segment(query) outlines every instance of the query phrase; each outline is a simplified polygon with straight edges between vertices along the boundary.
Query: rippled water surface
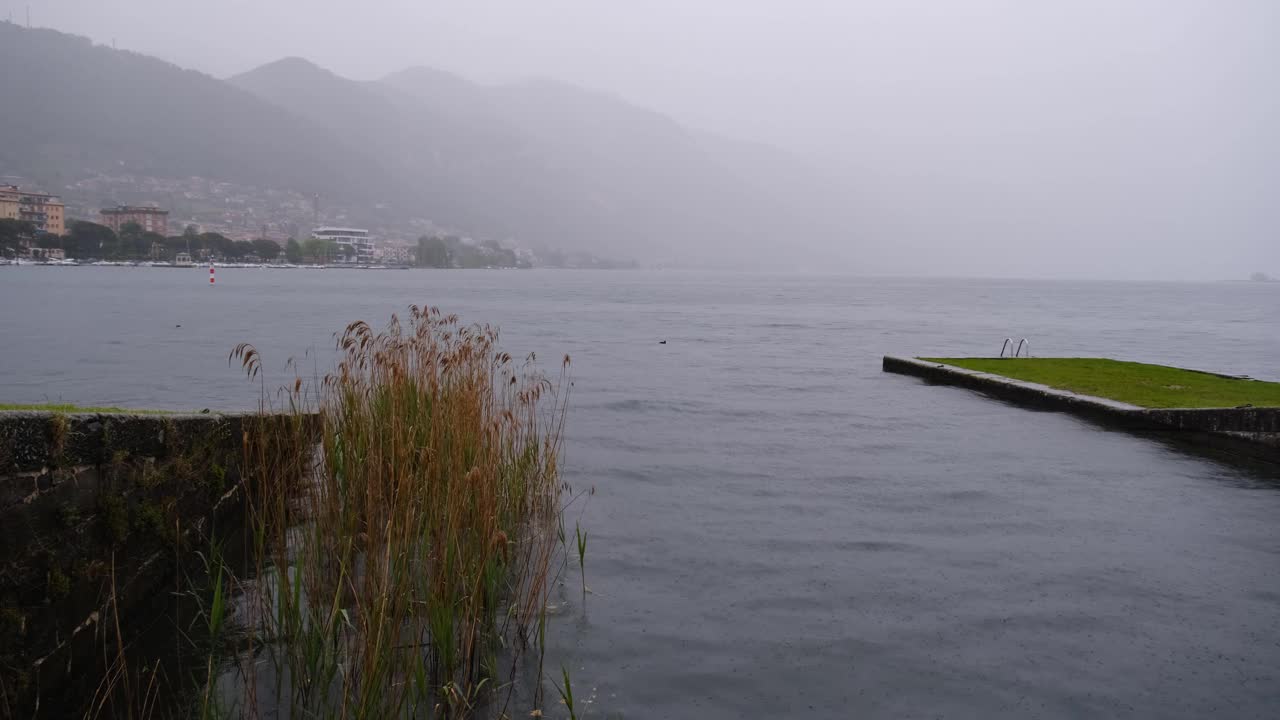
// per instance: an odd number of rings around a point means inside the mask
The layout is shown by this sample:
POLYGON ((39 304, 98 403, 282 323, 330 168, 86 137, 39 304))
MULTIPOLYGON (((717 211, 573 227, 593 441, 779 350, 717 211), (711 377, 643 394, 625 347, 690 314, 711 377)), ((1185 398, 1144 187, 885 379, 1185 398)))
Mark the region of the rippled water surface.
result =
POLYGON ((582 520, 589 533, 586 606, 570 585, 555 626, 556 658, 572 669, 576 696, 593 695, 590 715, 634 717, 1280 717, 1280 482, 1274 469, 1240 466, 1056 413, 1027 411, 971 392, 880 373, 882 354, 994 354, 1005 337, 1029 337, 1038 355, 1107 355, 1280 379, 1280 285, 1075 283, 638 272, 506 271, 316 271, 220 270, 214 289, 200 270, 0 267, 0 400, 197 409, 251 407, 259 391, 225 361, 235 342, 253 341, 267 358, 268 382, 283 382, 287 357, 306 368, 328 368, 333 332, 356 318, 380 323, 414 302, 502 326, 504 347, 517 356, 532 350, 554 371, 563 352, 574 357, 568 464, 573 484, 598 488, 582 520))

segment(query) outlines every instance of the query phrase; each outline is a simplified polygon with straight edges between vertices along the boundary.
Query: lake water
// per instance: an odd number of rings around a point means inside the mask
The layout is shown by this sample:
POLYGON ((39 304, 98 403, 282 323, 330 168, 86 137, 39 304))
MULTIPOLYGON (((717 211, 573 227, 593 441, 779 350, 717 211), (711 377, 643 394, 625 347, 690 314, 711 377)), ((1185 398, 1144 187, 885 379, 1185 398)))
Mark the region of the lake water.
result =
POLYGON ((534 350, 550 372, 570 353, 574 381, 566 462, 571 483, 597 487, 582 521, 589 534, 586 606, 571 585, 554 626, 553 668, 564 662, 594 717, 1259 717, 1280 717, 1280 483, 1273 469, 1247 468, 1056 413, 1038 412, 880 371, 882 354, 995 355, 1005 337, 1029 337, 1036 355, 1105 355, 1280 379, 1280 284, 1156 284, 870 279, 856 277, 665 272, 221 270, 212 289, 203 270, 0 267, 0 400, 194 409, 252 407, 259 393, 226 358, 236 342, 251 341, 265 354, 268 383, 285 381, 284 361, 293 355, 303 368, 328 368, 333 333, 355 318, 379 324, 414 302, 502 326, 504 348, 518 356, 534 350))

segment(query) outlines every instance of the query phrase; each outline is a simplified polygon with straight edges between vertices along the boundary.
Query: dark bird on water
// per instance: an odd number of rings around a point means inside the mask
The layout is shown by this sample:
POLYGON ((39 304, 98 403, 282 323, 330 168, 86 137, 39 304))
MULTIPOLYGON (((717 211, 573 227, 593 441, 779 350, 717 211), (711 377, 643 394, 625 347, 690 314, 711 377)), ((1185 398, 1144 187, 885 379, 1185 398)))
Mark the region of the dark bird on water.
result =
POLYGON ((665 340, 661 340, 660 339, 659 344, 667 344, 667 341, 665 340))

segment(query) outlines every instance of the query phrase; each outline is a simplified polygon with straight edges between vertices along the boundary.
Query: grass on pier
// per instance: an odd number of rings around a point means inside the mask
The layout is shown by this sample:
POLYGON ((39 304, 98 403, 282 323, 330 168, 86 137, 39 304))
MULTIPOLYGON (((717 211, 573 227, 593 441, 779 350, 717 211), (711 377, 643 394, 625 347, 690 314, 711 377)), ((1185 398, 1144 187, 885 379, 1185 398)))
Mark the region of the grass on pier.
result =
POLYGON ((33 404, 20 404, 0 403, 0 411, 49 412, 63 414, 173 414, 173 411, 150 409, 133 409, 110 406, 80 406, 72 404, 55 403, 33 404))
POLYGON ((1055 388, 1114 400, 1148 408, 1192 408, 1252 406, 1280 406, 1280 383, 1223 377, 1209 373, 1164 366, 1096 358, 919 358, 924 360, 1041 384, 1055 388))

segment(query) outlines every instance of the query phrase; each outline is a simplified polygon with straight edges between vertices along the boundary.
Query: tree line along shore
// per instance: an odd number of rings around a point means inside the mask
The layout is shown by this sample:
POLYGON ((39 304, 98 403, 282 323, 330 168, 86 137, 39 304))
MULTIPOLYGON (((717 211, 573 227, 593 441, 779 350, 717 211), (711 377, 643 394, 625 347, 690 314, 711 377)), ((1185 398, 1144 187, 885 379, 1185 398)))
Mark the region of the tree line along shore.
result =
MULTIPOLYGON (((295 265, 324 265, 353 262, 335 242, 321 238, 289 239, 283 244, 271 239, 235 240, 214 232, 201 232, 189 224, 180 235, 167 235, 145 230, 136 223, 126 224, 119 233, 104 225, 88 221, 72 221, 64 235, 41 233, 30 222, 0 218, 0 259, 28 258, 49 260, 172 263, 182 261, 240 263, 287 263, 295 265)), ((404 258, 384 264, 438 268, 526 268, 534 266, 530 259, 519 257, 515 251, 492 240, 470 243, 456 236, 423 236, 404 258)))

